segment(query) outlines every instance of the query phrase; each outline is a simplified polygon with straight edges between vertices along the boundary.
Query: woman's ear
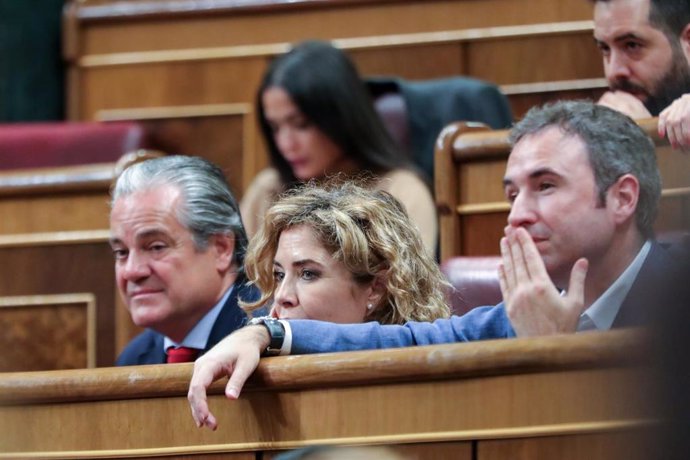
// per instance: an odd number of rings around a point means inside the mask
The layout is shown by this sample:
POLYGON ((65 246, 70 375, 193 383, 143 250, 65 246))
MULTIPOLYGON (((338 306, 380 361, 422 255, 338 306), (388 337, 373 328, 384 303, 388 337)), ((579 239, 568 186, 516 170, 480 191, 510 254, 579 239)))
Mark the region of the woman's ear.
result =
POLYGON ((371 283, 370 290, 369 294, 367 298, 367 306, 372 305, 374 310, 386 296, 387 292, 387 269, 379 271, 375 276, 371 283))

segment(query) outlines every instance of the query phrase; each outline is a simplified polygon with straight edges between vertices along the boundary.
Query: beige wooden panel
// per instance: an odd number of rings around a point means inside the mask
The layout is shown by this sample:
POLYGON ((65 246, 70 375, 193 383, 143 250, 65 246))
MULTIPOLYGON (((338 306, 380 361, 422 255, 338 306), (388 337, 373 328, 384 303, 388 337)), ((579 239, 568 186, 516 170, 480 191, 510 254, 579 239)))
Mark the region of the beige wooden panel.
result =
POLYGON ((504 229, 507 223, 507 212, 492 212, 488 213, 467 214, 461 217, 461 246, 460 253, 463 255, 475 256, 496 255, 500 254, 499 244, 500 238, 504 236, 504 229))
POLYGON ((95 366, 95 354, 96 300, 92 294, 63 294, 61 295, 0 297, 0 328, 3 332, 0 336, 0 372, 32 371, 62 369, 77 369, 95 366))
POLYGON ((462 45, 458 43, 442 43, 440 44, 416 45, 385 48, 376 48, 354 49, 348 53, 354 60, 361 74, 365 76, 390 75, 412 80, 456 76, 464 74, 464 63, 462 49, 462 45))
POLYGON ((97 113, 96 118, 101 121, 111 121, 134 120, 144 125, 153 143, 157 148, 170 154, 179 154, 200 156, 220 166, 236 198, 240 200, 244 191, 258 171, 267 161, 263 152, 257 153, 254 142, 255 136, 255 116, 252 104, 211 104, 209 105, 102 110, 97 113))
POLYGON ((102 191, 85 191, 81 193, 64 193, 47 191, 46 194, 22 196, 23 195, 0 196, 0 216, 4 216, 0 221, 0 234, 8 234, 102 229, 109 227, 109 191, 105 186, 102 191))
POLYGON ((504 194, 502 181, 505 173, 506 162, 505 158, 493 158, 480 162, 464 162, 459 170, 459 196, 461 204, 471 204, 492 202, 496 202, 506 204, 507 202, 504 194))
POLYGON ((591 6, 578 0, 563 0, 557 3, 550 0, 444 0, 418 0, 413 1, 349 2, 332 2, 328 5, 300 8, 298 4, 280 8, 264 8, 253 12, 239 11, 215 11, 211 14, 194 16, 170 15, 144 20, 125 19, 97 22, 81 22, 79 40, 84 54, 96 54, 145 50, 175 49, 289 42, 310 38, 336 38, 437 31, 465 28, 591 19, 591 6))
POLYGON ((266 57, 168 63, 154 63, 119 66, 109 66, 84 69, 80 78, 80 112, 83 119, 95 119, 99 110, 116 109, 127 109, 153 107, 167 107, 233 103, 252 103, 266 64, 266 57))
POLYGON ((603 76, 602 59, 593 42, 591 31, 586 31, 571 34, 525 37, 509 37, 469 42, 467 50, 467 75, 501 84, 509 84, 595 78, 603 76))

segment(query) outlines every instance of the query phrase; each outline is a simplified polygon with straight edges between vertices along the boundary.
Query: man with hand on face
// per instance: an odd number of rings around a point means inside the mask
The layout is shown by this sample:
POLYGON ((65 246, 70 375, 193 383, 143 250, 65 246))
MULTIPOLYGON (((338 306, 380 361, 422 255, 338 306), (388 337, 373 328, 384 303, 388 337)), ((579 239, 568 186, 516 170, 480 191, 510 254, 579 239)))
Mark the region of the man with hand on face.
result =
POLYGON ((644 325, 659 299, 659 292, 664 289, 664 274, 673 264, 673 260, 660 245, 654 242, 652 226, 657 210, 661 187, 653 143, 631 119, 614 110, 588 102, 561 102, 532 110, 511 131, 512 152, 509 157, 503 183, 506 197, 511 205, 505 236, 500 242, 502 261, 499 276, 504 302, 496 306, 475 308, 466 315, 437 320, 432 323, 409 322, 402 326, 383 326, 375 322, 353 325, 337 325, 316 321, 296 320, 246 327, 229 336, 196 362, 188 396, 197 426, 216 427, 216 420, 208 409, 205 390, 216 378, 230 374, 225 395, 236 400, 245 381, 257 366, 261 354, 316 353, 542 335, 619 327, 644 325))
POLYGON ((659 116, 659 136, 667 136, 673 147, 690 147, 690 2, 686 0, 594 0, 594 38, 602 53, 605 73, 610 89, 598 102, 637 119, 659 116))
POLYGON ((193 361, 197 355, 209 349, 224 337, 245 323, 246 316, 238 305, 238 299, 256 299, 256 292, 244 285, 243 262, 247 241, 237 204, 220 169, 202 158, 180 156, 167 156, 132 165, 123 171, 113 188, 110 220, 112 249, 114 254, 117 286, 135 324, 148 329, 131 341, 118 358, 116 365, 130 365, 193 361))

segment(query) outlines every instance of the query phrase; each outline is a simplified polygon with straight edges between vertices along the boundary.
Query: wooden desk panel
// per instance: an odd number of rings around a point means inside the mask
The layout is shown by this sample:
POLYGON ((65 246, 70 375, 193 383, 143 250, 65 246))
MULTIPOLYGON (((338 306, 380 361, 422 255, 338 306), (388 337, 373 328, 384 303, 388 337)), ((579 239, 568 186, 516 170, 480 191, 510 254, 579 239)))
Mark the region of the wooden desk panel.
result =
POLYGON ((633 432, 653 424, 655 409, 636 402, 640 392, 646 392, 650 375, 644 360, 636 362, 630 357, 643 355, 641 337, 629 330, 534 339, 519 339, 337 354, 264 359, 239 401, 228 402, 221 393, 225 382, 215 383, 209 402, 220 423, 216 433, 194 427, 185 395, 192 368, 189 364, 32 373, 0 374, 0 433, 3 449, 0 458, 47 456, 52 458, 183 457, 195 454, 213 455, 282 450, 317 444, 360 444, 411 445, 420 452, 446 452, 437 458, 477 458, 484 442, 504 440, 535 440, 593 435, 609 438, 611 434, 633 432))
MULTIPOLYGON (((113 365, 115 357, 115 296, 114 263, 108 240, 108 230, 102 231, 0 236, 0 304, 14 305, 17 310, 21 303, 24 315, 36 315, 26 323, 29 329, 21 328, 21 322, 13 322, 13 328, 8 333, 20 336, 30 334, 24 340, 37 342, 33 348, 23 349, 28 355, 23 358, 22 350, 16 350, 5 358, 15 357, 14 362, 5 362, 2 369, 21 370, 33 364, 32 370, 113 365), (69 321, 76 321, 71 325, 63 321, 62 315, 70 305, 69 298, 77 302, 78 316, 70 315, 69 321), (43 296, 32 303, 43 308, 29 308, 31 297, 21 299, 16 296, 43 296), (29 356, 42 350, 48 353, 41 356, 29 356), (59 361, 50 363, 50 357, 60 356, 59 361), (42 324, 46 331, 56 328, 53 332, 40 333, 42 324)), ((3 316, 9 321, 9 311, 2 311, 3 316)))

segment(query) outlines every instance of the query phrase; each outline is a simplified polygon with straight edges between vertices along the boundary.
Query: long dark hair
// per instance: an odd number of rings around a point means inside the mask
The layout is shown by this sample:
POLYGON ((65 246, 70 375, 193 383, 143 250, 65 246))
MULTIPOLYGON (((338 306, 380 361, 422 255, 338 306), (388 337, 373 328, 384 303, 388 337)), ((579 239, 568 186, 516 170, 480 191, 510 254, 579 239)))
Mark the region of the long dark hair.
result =
POLYGON ((307 41, 296 45, 287 53, 278 57, 270 64, 258 92, 257 101, 259 122, 268 147, 272 165, 279 171, 282 181, 288 189, 300 182, 294 175, 289 163, 284 159, 275 143, 272 130, 265 116, 261 96, 268 88, 277 87, 285 90, 304 116, 337 145, 346 156, 353 159, 361 171, 366 171, 379 175, 401 167, 410 167, 409 161, 396 146, 374 109, 371 98, 353 63, 345 53, 326 42, 316 41, 307 41))

